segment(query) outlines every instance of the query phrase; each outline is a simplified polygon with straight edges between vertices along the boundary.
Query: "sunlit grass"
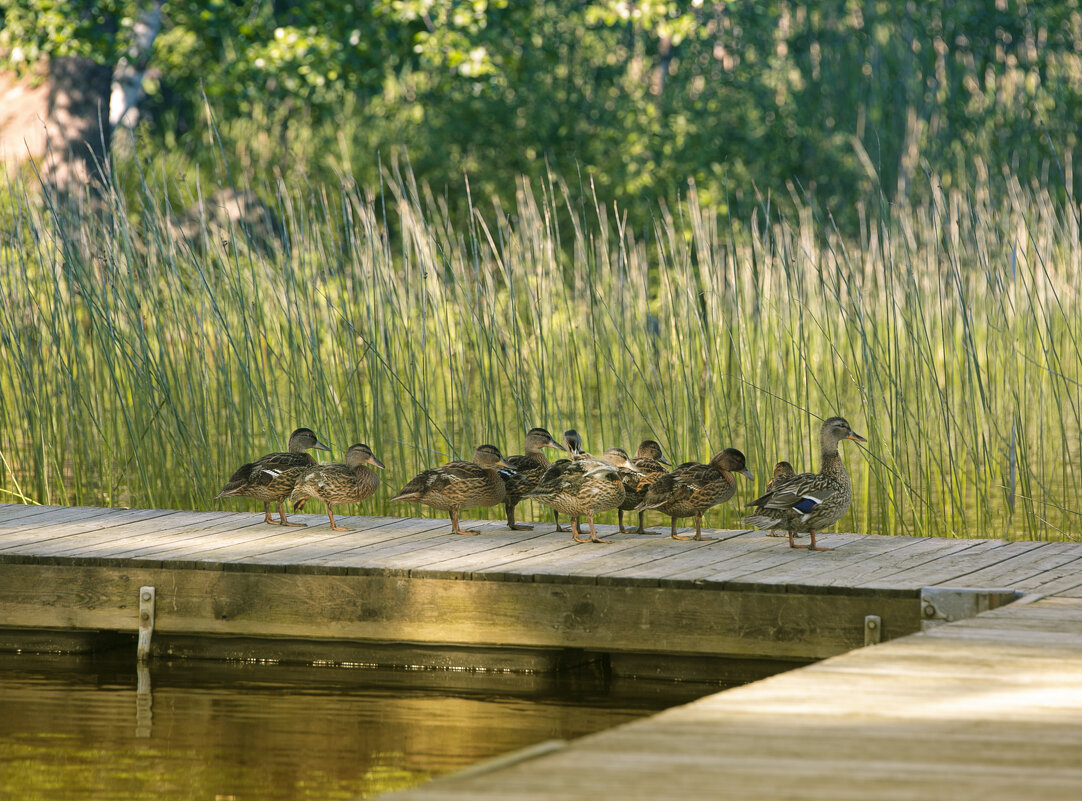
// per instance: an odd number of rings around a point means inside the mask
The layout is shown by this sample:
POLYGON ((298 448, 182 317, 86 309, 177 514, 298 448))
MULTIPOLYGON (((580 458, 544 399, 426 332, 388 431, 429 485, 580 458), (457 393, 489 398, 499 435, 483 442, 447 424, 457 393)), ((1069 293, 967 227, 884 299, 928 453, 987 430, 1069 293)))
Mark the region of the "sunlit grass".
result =
POLYGON ((809 211, 783 219, 765 205, 750 219, 732 221, 699 204, 694 189, 676 209, 658 208, 652 231, 626 231, 619 210, 579 201, 557 180, 521 187, 513 210, 475 200, 470 224, 451 225, 441 201, 397 171, 371 191, 289 184, 254 186, 280 220, 282 237, 268 244, 241 227, 203 226, 191 241, 172 225, 179 211, 164 200, 187 191, 151 170, 142 176, 141 191, 73 222, 17 185, 7 186, 5 238, 0 244, 0 500, 214 509, 213 496, 237 464, 283 446, 293 427, 310 425, 339 457, 351 443, 365 440, 388 466, 380 491, 362 507, 366 513, 420 513, 386 500, 418 470, 470 452, 484 441, 516 454, 529 427, 578 428, 593 452, 654 437, 676 464, 732 445, 745 451, 758 481, 741 485, 736 500, 711 513, 709 524, 732 527, 778 457, 815 470, 819 418, 842 413, 870 443, 842 449, 857 495, 839 528, 874 533, 1055 539, 1076 537, 1080 522, 1082 398, 1082 251, 1077 214, 1038 188, 987 178, 917 207, 874 201, 860 204, 860 232, 845 238, 809 211))

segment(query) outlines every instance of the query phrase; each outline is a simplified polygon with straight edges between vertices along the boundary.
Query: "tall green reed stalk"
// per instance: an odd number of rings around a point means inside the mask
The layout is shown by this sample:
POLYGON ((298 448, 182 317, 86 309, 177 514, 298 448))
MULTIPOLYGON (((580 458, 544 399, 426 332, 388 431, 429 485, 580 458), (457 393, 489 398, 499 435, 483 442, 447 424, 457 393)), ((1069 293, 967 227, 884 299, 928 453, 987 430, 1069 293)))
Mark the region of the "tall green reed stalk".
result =
POLYGON ((215 223, 209 213, 182 231, 177 205, 210 208, 220 183, 197 176, 180 186, 148 166, 134 192, 70 217, 15 184, 7 185, 8 231, 0 246, 0 500, 214 509, 213 495, 238 463, 282 446, 293 427, 310 425, 340 456, 353 441, 367 441, 388 466, 380 492, 359 510, 382 514, 421 513, 386 500, 415 473, 492 441, 506 453, 519 452, 528 427, 578 428, 593 451, 655 437, 674 461, 703 460, 726 445, 744 449, 758 480, 712 514, 714 525, 733 527, 779 457, 816 470, 819 419, 839 412, 870 440, 867 446, 844 448, 857 495, 842 528, 864 532, 1044 539, 1076 538, 1080 527, 1082 398, 1082 256, 1077 213, 1038 188, 986 177, 918 206, 872 201, 860 206, 860 232, 846 237, 806 209, 792 219, 765 204, 748 220, 722 219, 691 190, 677 208, 659 207, 651 231, 628 231, 618 208, 601 207, 555 178, 520 186, 514 209, 475 200, 470 221, 453 225, 443 202, 396 167, 373 190, 279 182, 254 188, 268 201, 278 232, 260 234, 239 223, 215 223))

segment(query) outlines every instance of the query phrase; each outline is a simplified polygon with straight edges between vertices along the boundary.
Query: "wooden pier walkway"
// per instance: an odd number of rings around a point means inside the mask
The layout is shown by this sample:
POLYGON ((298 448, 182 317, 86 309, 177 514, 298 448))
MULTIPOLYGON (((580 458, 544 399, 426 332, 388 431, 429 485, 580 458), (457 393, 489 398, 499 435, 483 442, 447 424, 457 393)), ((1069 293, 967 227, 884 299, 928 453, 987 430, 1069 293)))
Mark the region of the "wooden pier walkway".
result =
POLYGON ((553 743, 396 796, 406 801, 590 799, 779 798, 814 801, 950 799, 1075 801, 1082 791, 1082 544, 827 534, 828 553, 796 551, 762 532, 712 531, 715 541, 681 543, 667 538, 612 534, 612 545, 577 544, 545 523, 527 532, 510 532, 497 522, 478 521, 479 536, 450 535, 446 520, 341 517, 350 532, 332 532, 321 515, 297 515, 311 527, 279 529, 252 514, 0 505, 0 648, 95 648, 104 633, 137 631, 140 587, 156 588, 153 651, 167 654, 543 670, 603 658, 615 674, 724 679, 722 659, 821 661, 570 743, 553 743))
POLYGON ((872 646, 702 699, 647 718, 565 744, 551 743, 543 754, 516 764, 513 756, 501 765, 477 766, 468 777, 439 779, 425 786, 387 797, 389 801, 517 801, 722 798, 732 801, 776 799, 791 801, 1019 801, 1078 801, 1082 789, 1082 599, 1048 598, 1032 603, 1017 603, 888 643, 872 646))
POLYGON ((479 536, 450 535, 446 519, 342 517, 347 532, 331 531, 323 515, 297 515, 309 528, 267 526, 259 514, 245 513, 0 505, 0 647, 15 647, 31 629, 55 636, 137 630, 139 587, 156 587, 155 647, 176 654, 287 659, 310 656, 341 661, 546 669, 603 655, 617 673, 693 677, 680 659, 730 657, 808 661, 846 652, 867 642, 866 619, 878 617, 877 638, 890 639, 918 631, 930 613, 919 597, 927 587, 978 588, 1082 596, 1082 544, 827 534, 828 552, 798 551, 760 531, 713 531, 714 541, 680 542, 664 536, 613 535, 613 545, 581 544, 541 523, 532 531, 512 532, 496 521, 471 522, 479 536))

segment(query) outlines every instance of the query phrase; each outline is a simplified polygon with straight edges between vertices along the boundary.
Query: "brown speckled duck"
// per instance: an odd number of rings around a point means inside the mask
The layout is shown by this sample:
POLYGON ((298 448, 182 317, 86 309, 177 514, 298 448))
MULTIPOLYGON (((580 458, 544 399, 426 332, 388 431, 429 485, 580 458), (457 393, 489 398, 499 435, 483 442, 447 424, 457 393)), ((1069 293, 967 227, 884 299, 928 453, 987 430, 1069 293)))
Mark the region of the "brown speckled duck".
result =
POLYGON ((703 514, 711 507, 728 500, 735 494, 736 484, 734 473, 739 473, 751 479, 753 474, 745 467, 745 457, 739 450, 728 448, 714 455, 708 464, 688 462, 661 476, 650 484, 643 502, 636 508, 641 511, 655 508, 672 518, 671 537, 680 540, 695 540, 712 539, 702 537, 701 527, 703 514), (676 535, 676 522, 678 518, 694 515, 696 532, 694 537, 676 535))
POLYGON ((345 463, 326 463, 305 469, 297 480, 288 500, 295 504, 310 497, 325 502, 331 528, 338 531, 349 530, 336 524, 333 514, 333 506, 359 502, 371 496, 376 490, 380 482, 379 477, 368 465, 382 469, 386 466, 374 455, 367 444, 360 443, 350 446, 345 455, 345 463))
POLYGON ((436 468, 426 470, 415 476, 391 501, 418 502, 437 509, 450 512, 452 533, 475 535, 477 531, 462 529, 459 525, 459 513, 462 508, 490 506, 503 502, 506 492, 504 480, 500 474, 499 467, 511 468, 509 464, 503 460, 499 450, 491 445, 481 445, 475 450, 472 461, 456 460, 436 468))
MULTIPOLYGON (((665 474, 670 463, 664 456, 660 446, 655 440, 644 440, 639 444, 634 458, 629 460, 637 472, 633 472, 625 468, 619 468, 625 491, 625 499, 619 507, 618 517, 619 531, 626 534, 623 518, 624 511, 636 510, 645 498, 649 485, 657 478, 665 474)), ((627 460, 627 453, 618 447, 605 452, 602 458, 615 465, 620 464, 616 459, 627 460)), ((644 511, 638 511, 638 528, 631 533, 642 535, 654 535, 660 533, 644 530, 644 511)))
POLYGON ((306 451, 310 449, 329 451, 328 447, 322 444, 311 429, 299 428, 290 435, 287 452, 269 453, 250 463, 245 464, 238 468, 215 498, 244 496, 262 501, 265 507, 265 523, 301 527, 306 524, 287 521, 283 506, 284 501, 290 494, 298 477, 303 470, 318 463, 306 451), (276 521, 271 518, 270 506, 272 502, 277 504, 280 519, 276 521))
MULTIPOLYGON (((765 489, 768 493, 776 486, 783 481, 796 475, 791 463, 783 460, 776 463, 773 471, 771 480, 767 484, 765 489)), ((775 529, 771 529, 767 536, 776 537, 786 536, 785 534, 778 532, 775 529)))
POLYGON ((598 537, 594 522, 594 516, 602 512, 619 507, 624 498, 624 490, 619 467, 635 471, 625 454, 621 463, 614 464, 594 458, 582 450, 581 438, 573 430, 564 433, 570 452, 578 458, 560 460, 547 470, 539 483, 527 496, 544 504, 572 518, 573 539, 577 542, 610 542, 598 537), (582 539, 579 523, 579 517, 587 517, 591 535, 589 540, 582 539))
POLYGON ((506 492, 504 500, 508 528, 512 530, 531 530, 533 526, 515 522, 515 507, 529 491, 535 487, 551 464, 541 449, 548 447, 564 451, 564 446, 558 444, 545 428, 533 428, 526 434, 524 454, 506 457, 505 461, 514 468, 514 472, 505 478, 506 492))
MULTIPOLYGON (((579 459, 588 458, 592 458, 591 454, 587 453, 583 448, 582 438, 575 429, 569 429, 564 432, 564 449, 568 454, 568 458, 558 460, 551 466, 562 465, 561 469, 565 469, 568 463, 579 459)), ((562 533, 569 531, 561 526, 559 520, 559 513, 554 507, 553 514, 555 526, 555 532, 562 533)))
POLYGON ((843 417, 832 417, 823 422, 820 433, 821 465, 819 473, 802 473, 778 482, 765 494, 746 505, 758 508, 758 512, 745 518, 745 523, 762 528, 785 529, 788 533, 790 547, 824 551, 830 549, 816 545, 816 532, 835 523, 847 510, 853 497, 850 480, 839 455, 838 444, 843 438, 866 443, 864 438, 852 431, 849 423, 843 417), (794 540, 796 533, 810 533, 810 545, 797 545, 794 540))

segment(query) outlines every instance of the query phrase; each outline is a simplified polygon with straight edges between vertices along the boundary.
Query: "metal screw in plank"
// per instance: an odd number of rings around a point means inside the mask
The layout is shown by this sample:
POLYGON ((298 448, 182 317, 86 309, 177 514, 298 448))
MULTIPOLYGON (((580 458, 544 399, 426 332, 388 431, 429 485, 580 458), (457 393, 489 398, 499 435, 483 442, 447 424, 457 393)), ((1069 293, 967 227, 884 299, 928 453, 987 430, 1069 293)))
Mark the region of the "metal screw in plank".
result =
POLYGON ((882 638, 882 624, 881 617, 877 615, 866 615, 864 620, 865 646, 876 644, 880 643, 882 638))
POLYGON ((156 589, 151 586, 142 586, 139 591, 139 618, 137 652, 137 661, 141 663, 148 660, 150 652, 151 639, 154 627, 156 589))

